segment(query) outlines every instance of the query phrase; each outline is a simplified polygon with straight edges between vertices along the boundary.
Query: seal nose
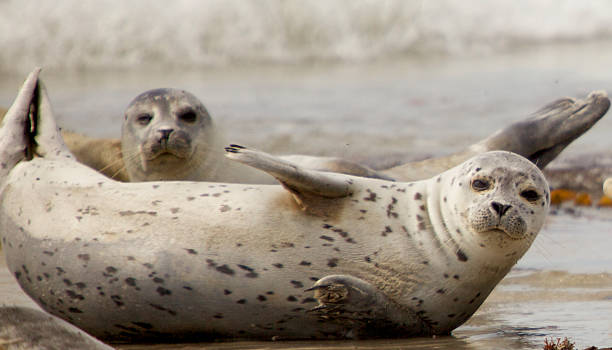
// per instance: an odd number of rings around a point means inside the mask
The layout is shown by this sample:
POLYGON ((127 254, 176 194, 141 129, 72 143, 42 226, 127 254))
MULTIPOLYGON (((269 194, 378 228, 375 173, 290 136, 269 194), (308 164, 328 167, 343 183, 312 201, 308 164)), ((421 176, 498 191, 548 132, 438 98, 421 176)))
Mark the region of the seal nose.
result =
POLYGON ((161 129, 157 131, 161 134, 160 141, 168 141, 170 134, 175 130, 171 129, 161 129))
POLYGON ((492 202, 491 205, 493 209, 500 217, 504 215, 512 206, 510 205, 505 205, 498 202, 492 202))

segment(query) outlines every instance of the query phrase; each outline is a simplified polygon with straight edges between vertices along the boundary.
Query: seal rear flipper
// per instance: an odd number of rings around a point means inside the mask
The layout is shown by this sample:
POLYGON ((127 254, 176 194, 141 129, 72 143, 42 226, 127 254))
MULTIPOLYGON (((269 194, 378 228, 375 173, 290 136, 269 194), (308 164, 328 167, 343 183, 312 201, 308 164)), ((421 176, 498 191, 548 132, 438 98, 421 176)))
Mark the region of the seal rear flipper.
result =
POLYGON ((554 159, 572 142, 587 131, 605 115, 610 105, 610 101, 606 93, 602 91, 594 91, 589 94, 586 99, 579 99, 565 98, 557 100, 536 111, 527 119, 514 123, 471 147, 477 150, 483 147, 487 150, 507 150, 521 155, 529 159, 541 169, 554 159))
POLYGON ((5 114, 0 131, 0 178, 5 177, 18 162, 28 160, 35 156, 48 157, 58 157, 71 156, 62 139, 55 122, 47 94, 39 77, 41 69, 36 67, 30 74, 25 81, 9 111, 5 114))
POLYGON ((324 172, 306 169, 287 161, 260 151, 251 150, 239 145, 231 145, 225 148, 227 157, 231 159, 261 170, 268 173, 277 179, 286 188, 301 199, 301 197, 311 195, 327 198, 338 198, 347 196, 352 193, 351 187, 352 183, 350 179, 324 172))
POLYGON ((47 92, 43 83, 39 78, 37 88, 36 113, 31 117, 32 121, 34 138, 34 151, 36 156, 55 159, 62 158, 75 158, 65 144, 61 134, 60 128, 56 124, 55 118, 47 92))
POLYGON ((355 337, 403 337, 418 334, 430 334, 430 327, 418 317, 416 313, 401 306, 392 300, 370 283, 359 278, 348 275, 329 275, 317 281, 314 286, 305 291, 314 291, 314 296, 320 304, 308 312, 317 315, 323 320, 331 322, 340 322, 351 326, 355 337))
POLYGON ((31 158, 32 144, 31 134, 32 130, 30 116, 36 96, 40 68, 36 68, 26 79, 12 105, 4 117, 0 130, 0 179, 4 178, 16 164, 25 159, 31 158))

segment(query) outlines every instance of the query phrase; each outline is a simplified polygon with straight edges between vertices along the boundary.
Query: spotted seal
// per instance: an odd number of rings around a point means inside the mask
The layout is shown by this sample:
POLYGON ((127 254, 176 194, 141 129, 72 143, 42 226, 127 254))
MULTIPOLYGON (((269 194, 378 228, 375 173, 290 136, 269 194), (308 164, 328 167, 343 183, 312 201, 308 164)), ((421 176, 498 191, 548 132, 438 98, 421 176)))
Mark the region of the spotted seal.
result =
POLYGON ((283 186, 188 182, 158 182, 122 183, 113 181, 74 160, 55 125, 45 93, 34 73, 26 82, 0 132, 0 140, 5 140, 0 159, 5 164, 0 196, 0 230, 8 266, 23 290, 47 311, 100 338, 151 339, 162 336, 273 338, 335 338, 447 334, 467 320, 532 243, 545 219, 549 203, 548 185, 539 169, 528 160, 510 152, 483 153, 429 180, 409 183, 392 182, 305 169, 268 154, 233 145, 227 148, 229 158, 273 175, 283 186), (28 103, 28 88, 36 91, 33 103, 28 103))

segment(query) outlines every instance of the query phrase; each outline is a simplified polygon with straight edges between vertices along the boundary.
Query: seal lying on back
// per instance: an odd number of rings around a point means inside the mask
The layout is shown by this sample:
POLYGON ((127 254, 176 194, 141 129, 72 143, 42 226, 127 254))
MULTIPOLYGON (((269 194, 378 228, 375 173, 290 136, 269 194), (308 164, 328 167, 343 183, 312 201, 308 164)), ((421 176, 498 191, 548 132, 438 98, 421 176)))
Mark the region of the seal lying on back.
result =
POLYGON ((483 153, 429 180, 411 183, 397 183, 304 169, 276 157, 237 146, 227 147, 228 157, 274 176, 284 186, 186 182, 118 183, 75 161, 58 132, 35 71, 28 79, 0 131, 0 139, 12 146, 0 149, 3 172, 0 197, 0 230, 9 268, 25 292, 43 308, 94 335, 107 338, 149 339, 163 335, 211 337, 286 338, 400 337, 449 333, 468 319, 531 244, 543 224, 549 204, 548 186, 539 169, 526 159, 510 152, 483 153), (39 96, 30 108, 27 96, 39 96))

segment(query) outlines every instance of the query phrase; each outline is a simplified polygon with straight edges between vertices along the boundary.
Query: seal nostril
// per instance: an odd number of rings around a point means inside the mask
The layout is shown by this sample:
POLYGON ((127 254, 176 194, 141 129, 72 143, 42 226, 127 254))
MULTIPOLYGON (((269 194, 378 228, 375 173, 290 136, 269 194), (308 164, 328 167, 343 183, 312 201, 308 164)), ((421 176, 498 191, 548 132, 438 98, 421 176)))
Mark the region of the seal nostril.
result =
POLYGON ((170 135, 173 131, 173 129, 160 129, 159 132, 161 135, 161 140, 168 140, 170 135))
POLYGON ((498 202, 492 202, 491 205, 494 210, 500 217, 504 215, 512 206, 510 205, 505 205, 498 202))

